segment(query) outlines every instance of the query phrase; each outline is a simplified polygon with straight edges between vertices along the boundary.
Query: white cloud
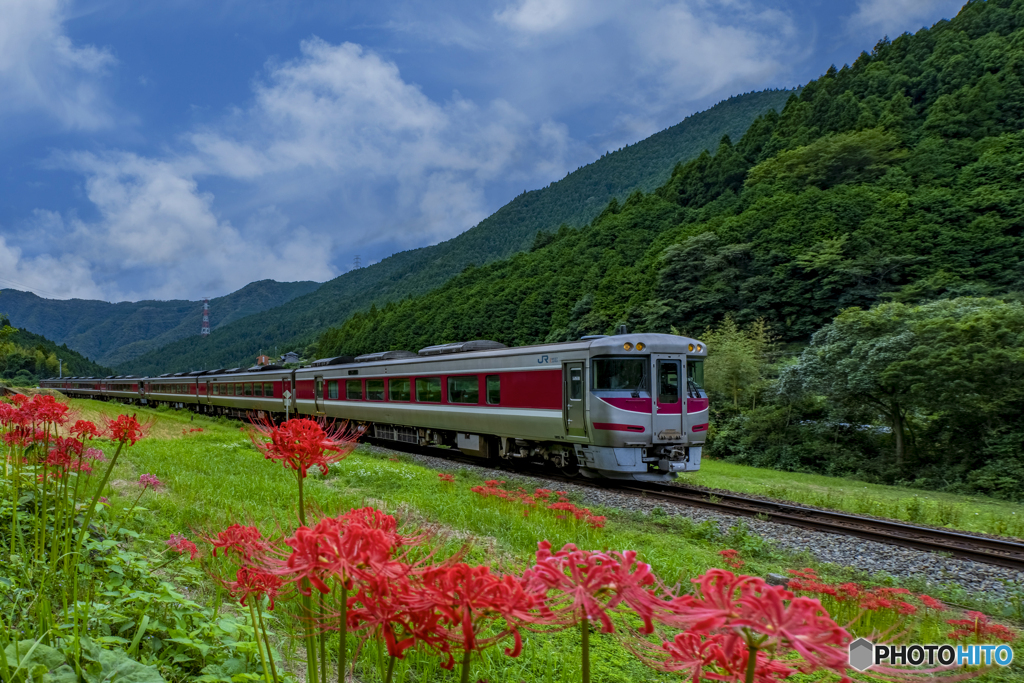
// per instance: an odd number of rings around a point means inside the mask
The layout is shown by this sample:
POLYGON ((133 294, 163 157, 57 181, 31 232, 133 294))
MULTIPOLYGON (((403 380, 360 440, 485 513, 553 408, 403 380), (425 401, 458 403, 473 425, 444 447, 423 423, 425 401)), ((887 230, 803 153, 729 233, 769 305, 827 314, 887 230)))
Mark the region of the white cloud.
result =
POLYGON ((511 69, 517 69, 521 91, 534 91, 532 98, 541 108, 547 103, 558 103, 570 111, 590 107, 614 108, 624 128, 605 133, 611 140, 632 134, 631 142, 681 120, 697 104, 713 103, 714 99, 761 87, 789 71, 807 45, 800 45, 794 20, 790 14, 750 0, 513 0, 494 15, 495 25, 506 32, 495 50, 506 49, 511 69))
POLYGON ((115 61, 108 51, 91 46, 75 46, 63 32, 62 21, 66 3, 62 0, 0 0, 0 89, 5 93, 0 100, 0 112, 10 114, 31 114, 43 112, 56 119, 64 128, 92 130, 110 125, 112 121, 109 105, 100 86, 102 76, 115 61))
MULTIPOLYGON (((103 298, 105 293, 92 279, 91 265, 82 255, 66 254, 55 256, 45 254, 34 257, 26 257, 20 248, 8 244, 3 236, 0 236, 0 289, 6 288, 30 291, 44 298, 103 298)), ((0 296, 0 312, 3 307, 3 300, 0 296)))
POLYGON ((299 59, 269 65, 265 81, 257 85, 253 105, 218 127, 196 132, 189 137, 201 173, 225 176, 259 186, 260 198, 294 210, 297 204, 322 200, 323 195, 335 196, 345 214, 344 223, 363 227, 357 242, 419 246, 452 237, 488 215, 483 193, 487 182, 510 171, 513 166, 530 175, 545 174, 553 164, 560 167, 568 140, 566 128, 547 122, 535 125, 501 99, 482 106, 453 94, 447 102, 432 101, 418 87, 405 81, 395 64, 351 42, 335 45, 316 38, 303 42, 299 59))
POLYGON ((86 281, 97 280, 107 300, 150 298, 197 298, 206 294, 216 295, 237 289, 252 281, 267 278, 282 280, 310 279, 323 281, 337 274, 328 263, 330 240, 313 239, 306 228, 293 226, 273 214, 272 206, 248 223, 245 235, 214 213, 211 195, 201 192, 186 163, 149 159, 126 153, 98 155, 81 153, 56 158, 55 163, 86 175, 85 192, 100 216, 94 221, 75 219, 68 221, 65 243, 70 252, 86 258, 91 275, 79 274, 86 281))
POLYGON ((905 32, 915 32, 919 29, 936 21, 938 16, 953 18, 964 3, 964 0, 859 0, 856 12, 849 18, 848 25, 852 31, 871 31, 877 34, 876 38, 881 38, 883 34, 893 38, 905 32))

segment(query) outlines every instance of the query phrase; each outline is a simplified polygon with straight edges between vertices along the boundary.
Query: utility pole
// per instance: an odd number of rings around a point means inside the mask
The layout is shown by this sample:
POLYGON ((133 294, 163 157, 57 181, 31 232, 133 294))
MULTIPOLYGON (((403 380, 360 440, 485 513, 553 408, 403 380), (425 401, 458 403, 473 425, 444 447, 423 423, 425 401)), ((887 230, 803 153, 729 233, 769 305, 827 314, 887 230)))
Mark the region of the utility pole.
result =
POLYGON ((63 379, 62 378, 62 359, 58 359, 59 361, 59 378, 63 379))

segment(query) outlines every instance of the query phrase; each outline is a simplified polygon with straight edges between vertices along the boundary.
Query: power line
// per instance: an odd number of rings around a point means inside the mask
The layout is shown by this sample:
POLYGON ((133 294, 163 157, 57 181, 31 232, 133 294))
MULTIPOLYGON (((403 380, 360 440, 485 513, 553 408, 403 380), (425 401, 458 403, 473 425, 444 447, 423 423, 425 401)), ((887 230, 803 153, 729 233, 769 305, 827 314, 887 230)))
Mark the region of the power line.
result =
POLYGON ((54 298, 60 298, 60 295, 40 289, 30 287, 27 285, 5 278, 0 278, 0 282, 10 284, 36 294, 54 298))

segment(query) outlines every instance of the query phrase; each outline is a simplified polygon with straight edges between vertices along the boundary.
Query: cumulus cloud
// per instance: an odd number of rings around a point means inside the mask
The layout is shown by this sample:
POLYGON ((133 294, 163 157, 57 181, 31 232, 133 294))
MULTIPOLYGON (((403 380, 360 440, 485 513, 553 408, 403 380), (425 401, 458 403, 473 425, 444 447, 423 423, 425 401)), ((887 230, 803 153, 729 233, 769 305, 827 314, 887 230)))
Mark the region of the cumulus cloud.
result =
POLYGON ((452 237, 487 216, 483 189, 488 181, 508 172, 513 164, 525 174, 545 173, 553 162, 559 166, 568 142, 567 129, 547 121, 536 125, 502 99, 482 106, 454 94, 444 103, 430 99, 417 86, 404 80, 396 65, 354 43, 335 45, 316 38, 303 42, 299 59, 270 65, 263 81, 256 86, 253 106, 216 128, 195 132, 188 138, 203 173, 220 175, 259 185, 260 196, 289 207, 330 192, 339 198, 349 222, 364 226, 359 242, 387 242, 405 246, 416 246, 452 237), (541 159, 534 165, 524 160, 529 157, 541 159))
POLYGON ((64 34, 62 24, 66 2, 62 0, 0 0, 0 10, 4 19, 0 23, 0 87, 5 95, 0 100, 0 114, 33 114, 42 112, 56 119, 64 128, 91 130, 111 125, 112 119, 109 105, 100 87, 103 75, 115 61, 109 51, 92 46, 77 46, 64 34))
POLYGON ((53 164, 84 174, 86 194, 99 213, 95 220, 70 219, 65 227, 63 245, 90 265, 73 273, 84 282, 94 282, 107 299, 172 298, 192 298, 229 292, 257 279, 327 279, 336 274, 328 262, 331 243, 312 239, 307 229, 289 224, 286 219, 264 220, 268 210, 251 220, 244 235, 229 222, 218 217, 213 208, 213 196, 200 190, 190 171, 191 162, 147 159, 131 153, 114 153, 101 156, 89 153, 76 153, 55 158, 53 164))
MULTIPOLYGON (((32 292, 44 298, 104 298, 105 292, 93 281, 91 264, 82 255, 66 254, 55 256, 44 254, 33 257, 25 256, 21 249, 16 246, 8 244, 4 237, 0 235, 0 288, 9 288, 32 292)), ((0 297, 0 309, 3 304, 0 297)))
POLYGON ((574 108, 609 104, 613 99, 629 143, 680 120, 696 104, 758 87, 787 72, 800 51, 795 23, 788 13, 746 0, 512 0, 493 15, 495 23, 507 32, 506 42, 514 46, 516 67, 524 66, 523 54, 532 56, 524 61, 532 74, 522 87, 537 89, 536 101, 563 102, 574 108))
POLYGON ((946 18, 954 17, 963 4, 963 0, 860 0, 857 5, 857 10, 848 20, 849 28, 853 31, 872 31, 880 37, 884 34, 893 38, 905 32, 913 32, 935 21, 935 17, 940 14, 946 18))
MULTIPOLYGON (((389 249, 415 247, 449 238, 487 217, 486 185, 496 177, 531 176, 562 170, 561 158, 570 144, 566 127, 548 121, 536 126, 501 99, 481 106, 454 93, 446 102, 435 101, 403 78, 395 64, 360 46, 313 39, 303 42, 298 59, 269 64, 247 107, 233 109, 223 119, 184 136, 176 148, 156 158, 127 152, 55 153, 48 166, 82 174, 84 195, 95 210, 92 218, 49 216, 46 230, 61 237, 51 241, 89 265, 69 271, 67 277, 79 283, 61 291, 102 291, 105 299, 188 298, 226 293, 259 278, 327 280, 339 274, 334 262, 347 249, 389 249), (240 198, 220 202, 209 187, 229 189, 221 194, 240 198)), ((32 263, 12 251, 14 264, 25 271, 32 263)), ((37 216, 35 232, 44 231, 44 221, 37 216)))

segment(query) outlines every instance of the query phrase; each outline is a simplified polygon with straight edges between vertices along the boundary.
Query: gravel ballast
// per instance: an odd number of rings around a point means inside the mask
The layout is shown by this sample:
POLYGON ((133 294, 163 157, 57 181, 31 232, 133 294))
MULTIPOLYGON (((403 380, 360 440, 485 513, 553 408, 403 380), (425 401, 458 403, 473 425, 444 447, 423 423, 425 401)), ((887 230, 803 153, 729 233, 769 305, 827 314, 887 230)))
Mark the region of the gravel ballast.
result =
POLYGON ((657 509, 669 516, 685 516, 698 523, 710 520, 717 522, 723 534, 742 520, 750 532, 774 542, 778 547, 795 552, 808 552, 820 561, 853 568, 871 573, 883 572, 899 579, 925 579, 929 585, 955 584, 970 592, 990 595, 1006 593, 1002 580, 1024 583, 1024 573, 1008 568, 841 535, 803 529, 779 523, 738 516, 662 500, 646 499, 637 495, 561 482, 548 482, 541 477, 486 468, 454 460, 372 446, 364 446, 374 453, 382 455, 400 455, 426 467, 445 471, 472 470, 485 477, 500 479, 516 478, 516 484, 528 487, 556 488, 579 497, 585 505, 648 514, 657 509))

